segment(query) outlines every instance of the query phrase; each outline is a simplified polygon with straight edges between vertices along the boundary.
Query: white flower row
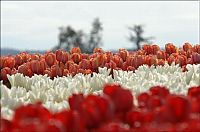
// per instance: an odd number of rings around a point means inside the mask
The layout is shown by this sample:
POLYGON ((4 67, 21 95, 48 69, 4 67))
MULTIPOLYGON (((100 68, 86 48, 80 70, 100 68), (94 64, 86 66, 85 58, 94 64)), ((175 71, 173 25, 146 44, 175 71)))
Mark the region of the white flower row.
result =
POLYGON ((117 83, 122 85, 123 87, 131 90, 135 96, 142 92, 147 91, 150 87, 158 85, 165 86, 173 93, 186 94, 189 87, 194 86, 200 85, 200 64, 196 65, 187 65, 187 72, 182 72, 182 68, 177 65, 173 64, 171 66, 167 65, 154 67, 154 66, 149 67, 145 65, 139 67, 134 73, 130 71, 129 72, 120 70, 113 72, 114 78, 110 75, 110 69, 104 68, 99 68, 99 73, 94 73, 93 76, 89 75, 78 74, 73 77, 70 76, 66 77, 58 77, 53 80, 46 76, 39 75, 35 75, 30 78, 18 73, 14 75, 8 76, 8 78, 11 84, 11 88, 10 89, 1 83, 1 115, 3 118, 10 119, 12 118, 14 109, 22 105, 36 102, 41 101, 45 107, 53 113, 65 109, 69 109, 68 98, 74 93, 84 93, 85 95, 90 94, 98 94, 102 93, 102 89, 104 84, 109 83, 117 83))

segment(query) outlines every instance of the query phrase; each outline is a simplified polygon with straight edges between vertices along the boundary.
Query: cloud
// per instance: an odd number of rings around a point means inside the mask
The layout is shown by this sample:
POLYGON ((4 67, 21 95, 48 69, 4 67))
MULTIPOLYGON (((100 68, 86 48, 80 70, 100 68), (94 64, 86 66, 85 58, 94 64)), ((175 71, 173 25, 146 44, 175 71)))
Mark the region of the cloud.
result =
POLYGON ((23 49, 31 48, 32 49, 49 49, 54 46, 57 42, 58 27, 70 25, 77 29, 82 29, 88 33, 91 27, 91 23, 95 17, 100 17, 100 19, 103 23, 104 30, 103 34, 104 46, 105 49, 115 49, 123 46, 130 47, 133 45, 127 41, 125 37, 128 33, 127 26, 134 24, 145 24, 145 35, 150 36, 156 36, 156 43, 162 45, 169 41, 180 44, 185 41, 189 41, 193 43, 199 43, 199 15, 198 11, 199 5, 198 1, 188 2, 163 2, 159 1, 157 2, 153 1, 149 2, 133 2, 129 1, 123 2, 118 1, 114 2, 105 2, 101 1, 92 2, 87 1, 81 2, 47 1, 43 2, 37 1, 21 2, 23 1, 11 2, 2 1, 1 4, 1 37, 2 47, 13 47, 23 49))

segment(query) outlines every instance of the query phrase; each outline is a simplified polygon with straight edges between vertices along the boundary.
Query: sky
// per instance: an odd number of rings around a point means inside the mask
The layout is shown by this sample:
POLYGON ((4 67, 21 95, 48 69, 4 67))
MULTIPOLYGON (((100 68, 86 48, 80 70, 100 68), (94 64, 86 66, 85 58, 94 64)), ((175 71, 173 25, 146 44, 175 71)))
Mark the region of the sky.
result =
POLYGON ((145 25, 144 30, 145 31, 144 36, 148 37, 153 36, 156 38, 152 41, 162 47, 167 43, 171 42, 180 47, 185 42, 189 42, 193 44, 199 44, 199 1, 181 1, 177 2, 147 1, 149 2, 141 1, 128 1, 124 2, 120 1, 73 1, 61 1, 57 2, 53 1, 15 1, 1 1, 1 47, 14 48, 22 50, 30 49, 31 50, 48 50, 58 44, 58 39, 59 27, 71 25, 73 27, 77 30, 82 29, 84 32, 89 33, 91 28, 91 24, 95 17, 99 17, 101 22, 103 23, 103 44, 102 48, 106 50, 124 48, 130 48, 134 45, 127 40, 129 33, 128 27, 135 24, 141 24, 145 25))

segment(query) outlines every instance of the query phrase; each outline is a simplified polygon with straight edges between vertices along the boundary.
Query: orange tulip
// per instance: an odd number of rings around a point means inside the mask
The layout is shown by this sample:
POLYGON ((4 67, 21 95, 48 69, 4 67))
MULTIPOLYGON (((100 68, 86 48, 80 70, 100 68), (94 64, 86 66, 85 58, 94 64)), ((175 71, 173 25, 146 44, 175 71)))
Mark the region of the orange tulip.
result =
POLYGON ((93 53, 103 53, 104 52, 102 48, 94 48, 93 53))
POLYGON ((52 79, 54 77, 60 76, 59 77, 63 76, 63 73, 64 69, 59 67, 59 65, 53 65, 51 68, 51 75, 52 79))
POLYGON ((63 52, 62 57, 62 58, 61 62, 65 64, 69 59, 70 56, 68 52, 63 52))
POLYGON ((14 69, 15 63, 15 59, 12 57, 6 57, 3 64, 3 67, 8 67, 12 69, 13 67, 14 69))
POLYGON ((155 67, 158 63, 158 60, 156 56, 148 55, 150 56, 146 56, 145 58, 145 62, 147 62, 144 64, 150 65, 148 66, 155 65, 155 67))
POLYGON ((123 63, 123 62, 122 58, 117 55, 114 55, 112 60, 116 63, 117 67, 122 67, 123 63))
POLYGON ((123 61, 126 61, 127 56, 129 56, 129 52, 127 50, 123 49, 119 49, 119 54, 123 61))
POLYGON ((162 59, 165 60, 166 59, 166 55, 165 52, 160 50, 161 51, 156 52, 158 53, 156 54, 158 59, 162 59))
POLYGON ((33 77, 33 72, 31 70, 28 66, 27 64, 22 64, 24 65, 20 65, 18 68, 18 73, 22 73, 23 75, 31 77, 32 75, 33 77))
POLYGON ((81 53, 81 49, 78 47, 73 47, 71 50, 71 54, 76 53, 81 53))
POLYGON ((169 65, 170 64, 171 65, 173 61, 174 63, 176 60, 176 58, 172 55, 171 54, 167 60, 169 65))
POLYGON ((177 51, 177 47, 172 44, 173 43, 169 43, 165 45, 165 47, 166 53, 170 54, 178 52, 177 51))
POLYGON ((114 69, 117 67, 115 62, 111 60, 110 62, 105 64, 105 67, 109 68, 114 69))
POLYGON ((79 63, 79 67, 82 69, 90 69, 91 67, 90 61, 86 59, 85 59, 81 60, 81 62, 79 63))
POLYGON ((8 67, 3 67, 5 68, 1 69, 1 73, 0 80, 3 80, 4 83, 8 82, 8 80, 7 75, 11 75, 11 69, 8 67))
POLYGON ((157 59, 157 65, 165 66, 163 65, 165 65, 165 61, 161 59, 157 59))
POLYGON ((83 54, 85 53, 81 54, 81 58, 84 59, 89 59, 89 55, 87 54, 83 54))
POLYGON ((61 50, 56 50, 56 60, 60 62, 62 61, 63 53, 63 51, 61 50))
POLYGON ((187 58, 183 55, 179 55, 176 60, 176 62, 175 60, 176 64, 180 64, 180 66, 183 66, 187 64, 187 58))
POLYGON ((69 74, 69 70, 68 69, 64 69, 63 74, 63 76, 68 76, 69 74))
POLYGON ((23 57, 19 54, 18 53, 15 57, 15 65, 18 66, 22 65, 24 62, 23 57))
POLYGON ((73 76, 77 73, 79 68, 77 67, 80 67, 76 64, 72 64, 70 65, 69 66, 69 71, 73 76))
POLYGON ((45 56, 45 60, 48 66, 50 67, 54 65, 56 61, 56 57, 54 53, 47 53, 45 56))
POLYGON ((44 75, 47 74, 47 76, 51 77, 52 79, 51 70, 49 68, 45 70, 44 71, 44 75))
POLYGON ((4 68, 4 63, 6 59, 6 57, 1 57, 0 55, 0 69, 4 68))
POLYGON ((200 64, 200 54, 197 53, 193 53, 191 57, 194 64, 200 64))
POLYGON ((183 46, 183 50, 187 52, 188 50, 192 50, 192 45, 189 43, 185 43, 183 46))
POLYGON ((152 54, 155 55, 156 55, 159 50, 160 52, 160 47, 157 45, 152 45, 152 54))
POLYGON ((194 45, 193 50, 195 52, 199 53, 200 55, 200 44, 196 44, 198 45, 194 45))
POLYGON ((74 53, 71 55, 71 59, 77 64, 81 61, 81 55, 78 53, 74 53))
POLYGON ((129 71, 135 71, 135 68, 132 66, 128 66, 126 70, 129 71))

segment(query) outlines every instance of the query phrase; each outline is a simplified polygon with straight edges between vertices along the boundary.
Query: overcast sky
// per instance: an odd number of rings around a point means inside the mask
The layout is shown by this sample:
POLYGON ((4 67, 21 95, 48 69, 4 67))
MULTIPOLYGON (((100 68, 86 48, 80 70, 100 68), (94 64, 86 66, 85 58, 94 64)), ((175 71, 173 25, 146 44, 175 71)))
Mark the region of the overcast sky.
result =
POLYGON ((58 43, 57 37, 59 32, 58 27, 70 25, 76 29, 83 29, 87 34, 91 28, 91 23, 95 17, 99 17, 103 24, 104 31, 103 32, 103 43, 104 41, 103 49, 107 50, 110 49, 127 48, 131 48, 133 44, 127 41, 128 32, 127 27, 133 24, 144 24, 145 36, 153 36, 157 38, 153 41, 158 45, 163 46, 168 42, 172 42, 178 46, 182 45, 185 42, 190 42, 194 44, 199 43, 199 1, 183 2, 160 2, 162 1, 155 2, 151 1, 147 2, 119 2, 107 2, 103 1, 99 2, 95 1, 91 2, 84 1, 80 2, 66 2, 62 1, 58 2, 52 1, 41 2, 37 1, 25 2, 20 1, 16 2, 11 2, 1 1, 1 46, 4 47, 16 48, 24 50, 27 49, 34 49, 45 50, 50 49, 58 43))

